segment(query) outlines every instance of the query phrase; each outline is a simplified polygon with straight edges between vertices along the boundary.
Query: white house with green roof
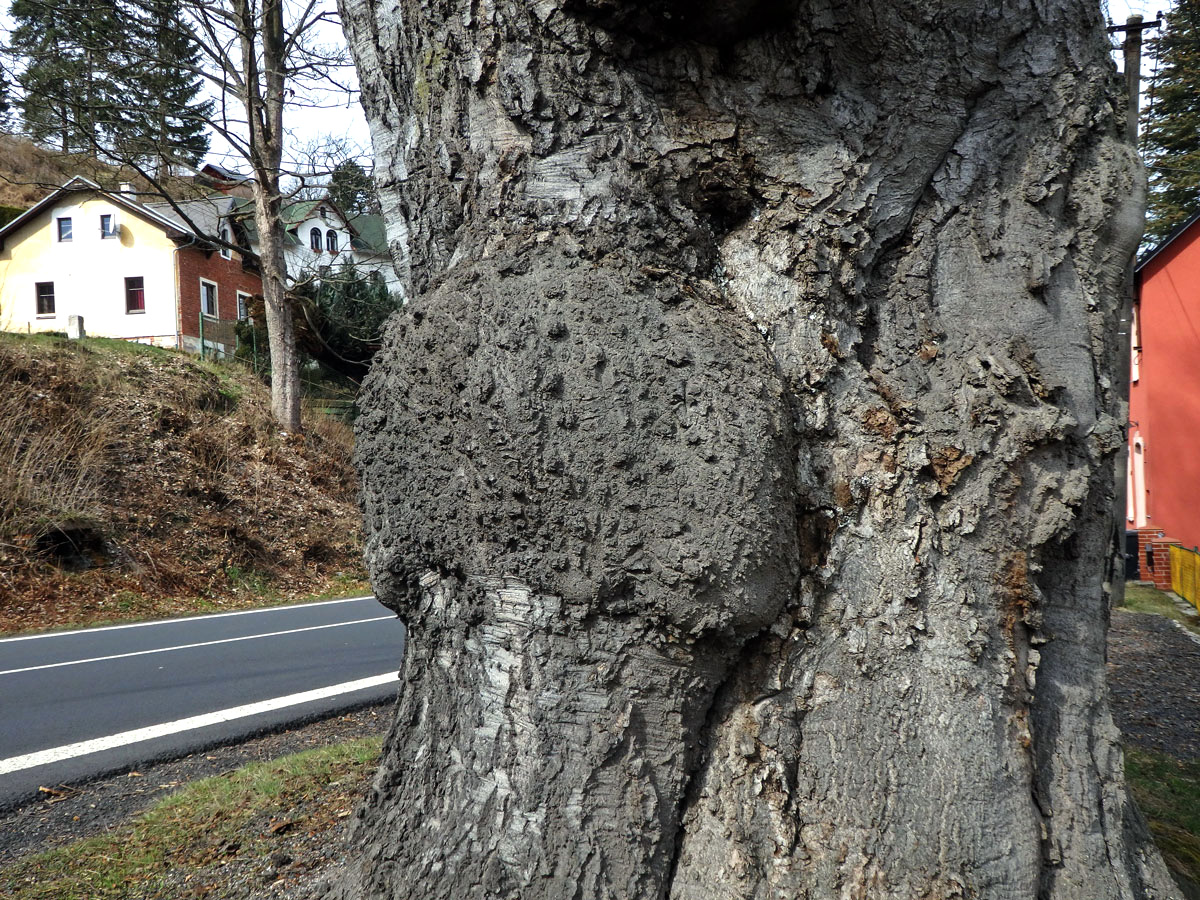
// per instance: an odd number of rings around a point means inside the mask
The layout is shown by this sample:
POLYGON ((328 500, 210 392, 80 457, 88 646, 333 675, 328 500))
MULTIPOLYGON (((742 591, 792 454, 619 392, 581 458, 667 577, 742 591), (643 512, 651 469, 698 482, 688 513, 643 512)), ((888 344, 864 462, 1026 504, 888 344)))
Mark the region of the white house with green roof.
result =
MULTIPOLYGON (((377 273, 392 292, 400 293, 401 287, 388 251, 382 217, 369 215, 348 216, 330 199, 297 201, 285 207, 283 213, 286 232, 285 255, 289 277, 296 281, 317 280, 335 273, 348 262, 363 274, 377 273)), ((232 197, 233 204, 232 214, 248 238, 252 249, 257 247, 257 233, 253 221, 251 201, 232 197)))

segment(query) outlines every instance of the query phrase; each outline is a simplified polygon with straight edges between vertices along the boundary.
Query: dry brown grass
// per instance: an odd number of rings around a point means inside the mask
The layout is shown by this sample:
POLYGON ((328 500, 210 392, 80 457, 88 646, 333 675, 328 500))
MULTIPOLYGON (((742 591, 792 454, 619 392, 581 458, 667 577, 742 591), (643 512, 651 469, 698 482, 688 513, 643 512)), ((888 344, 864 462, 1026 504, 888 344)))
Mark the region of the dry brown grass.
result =
MULTIPOLYGON (((121 181, 131 182, 143 189, 148 187, 132 169, 112 166, 82 154, 65 154, 36 144, 19 136, 0 134, 0 206, 28 208, 73 177, 80 175, 87 177, 107 188, 116 188, 121 181)), ((196 195, 198 190, 189 179, 172 179, 168 187, 180 198, 196 195)))
POLYGON ((0 470, 0 538, 37 540, 48 528, 65 521, 91 519, 97 514, 96 503, 116 439, 110 418, 78 396, 47 382, 45 366, 29 352, 0 355, 0 455, 8 464, 0 470))
POLYGON ((350 459, 352 439, 347 426, 309 411, 304 434, 284 434, 270 419, 268 389, 242 366, 205 363, 182 354, 100 338, 77 343, 52 336, 0 334, 0 453, 8 465, 0 468, 0 632, 184 612, 234 608, 317 594, 362 589, 361 526, 350 459))

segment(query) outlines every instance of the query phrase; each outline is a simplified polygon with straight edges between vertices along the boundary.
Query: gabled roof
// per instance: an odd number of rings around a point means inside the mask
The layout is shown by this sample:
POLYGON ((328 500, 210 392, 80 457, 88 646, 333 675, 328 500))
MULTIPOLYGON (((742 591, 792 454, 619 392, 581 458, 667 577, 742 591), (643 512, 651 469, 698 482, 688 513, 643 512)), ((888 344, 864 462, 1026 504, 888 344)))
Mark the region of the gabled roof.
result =
POLYGON ((1135 267, 1135 273, 1139 273, 1144 268, 1156 257, 1200 220, 1200 212, 1174 229, 1161 241, 1154 247, 1141 256, 1137 261, 1135 267))
POLYGON ((174 221, 181 228, 186 229, 190 234, 194 231, 187 223, 186 219, 195 224, 200 234, 217 235, 223 219, 227 219, 234 207, 234 202, 237 198, 222 194, 217 196, 192 200, 175 201, 174 205, 166 200, 145 204, 147 208, 155 211, 164 218, 174 221))
POLYGON ((384 218, 379 215, 364 214, 355 217, 351 220, 357 234, 352 243, 354 249, 371 254, 386 254, 388 245, 384 218))
POLYGON ((245 182, 251 180, 248 176, 223 167, 213 163, 205 163, 198 172, 223 181, 234 183, 245 182))
MULTIPOLYGON (((244 231, 251 246, 258 244, 259 237, 253 211, 253 201, 245 198, 231 197, 230 215, 237 220, 240 226, 244 231)), ((294 233, 285 230, 285 242, 294 245, 300 245, 300 241, 294 233)))
POLYGON ((96 183, 82 176, 76 176, 61 187, 52 192, 24 213, 0 228, 0 246, 5 238, 47 209, 52 206, 66 194, 86 192, 99 194, 120 207, 136 214, 163 228, 169 235, 177 237, 198 236, 182 223, 167 217, 123 192, 106 190, 96 183))
POLYGON ((349 218, 334 201, 326 198, 324 199, 298 201, 284 206, 281 213, 286 229, 297 226, 306 220, 314 217, 314 211, 321 207, 328 207, 337 213, 340 218, 352 233, 357 233, 349 218))

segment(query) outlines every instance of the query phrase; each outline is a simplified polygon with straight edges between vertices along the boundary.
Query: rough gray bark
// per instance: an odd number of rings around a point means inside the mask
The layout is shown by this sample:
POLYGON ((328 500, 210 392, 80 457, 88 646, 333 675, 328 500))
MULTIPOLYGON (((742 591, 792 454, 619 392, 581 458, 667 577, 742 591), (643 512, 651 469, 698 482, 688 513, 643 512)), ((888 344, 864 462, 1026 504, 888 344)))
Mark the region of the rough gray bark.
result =
POLYGON ((1139 236, 1143 185, 1133 151, 1122 142, 1118 95, 1098 10, 1082 0, 939 6, 913 0, 626 2, 622 0, 345 0, 344 16, 359 67, 393 246, 412 296, 364 390, 358 442, 373 583, 411 629, 397 721, 356 837, 363 857, 339 892, 353 898, 1120 898, 1172 896, 1173 888, 1126 794, 1103 682, 1114 455, 1122 444, 1120 283, 1139 236))

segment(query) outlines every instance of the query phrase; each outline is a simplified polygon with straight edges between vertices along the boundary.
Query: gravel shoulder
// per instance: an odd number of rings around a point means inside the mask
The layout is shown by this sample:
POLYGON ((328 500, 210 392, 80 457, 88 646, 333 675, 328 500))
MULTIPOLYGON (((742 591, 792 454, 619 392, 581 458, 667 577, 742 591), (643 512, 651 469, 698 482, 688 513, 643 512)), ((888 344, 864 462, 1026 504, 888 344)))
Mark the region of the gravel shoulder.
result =
POLYGON ((1113 716, 1123 735, 1126 745, 1159 752, 1184 761, 1200 760, 1200 642, 1173 622, 1160 616, 1116 610, 1113 614, 1108 643, 1108 677, 1113 716))

